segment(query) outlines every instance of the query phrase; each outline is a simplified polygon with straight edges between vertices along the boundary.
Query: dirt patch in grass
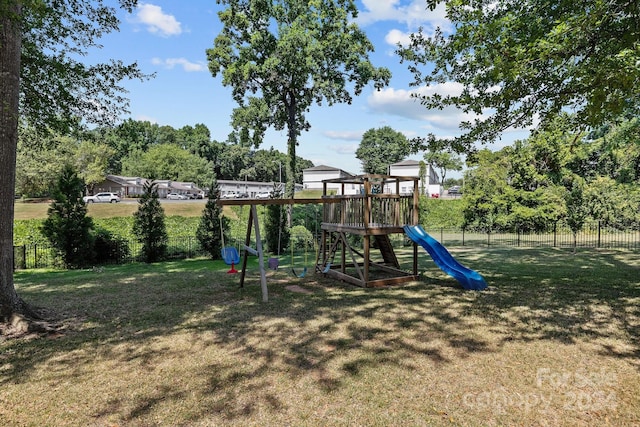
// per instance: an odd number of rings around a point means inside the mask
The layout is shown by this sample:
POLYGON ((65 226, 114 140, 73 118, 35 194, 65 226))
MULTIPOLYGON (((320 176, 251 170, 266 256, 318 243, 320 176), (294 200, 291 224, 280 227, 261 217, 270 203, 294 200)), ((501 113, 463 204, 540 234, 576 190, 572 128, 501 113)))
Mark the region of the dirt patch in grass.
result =
POLYGON ((289 285, 291 286, 286 286, 286 289, 292 292, 295 292, 305 294, 311 294, 314 292, 310 290, 302 287, 298 285, 289 285))

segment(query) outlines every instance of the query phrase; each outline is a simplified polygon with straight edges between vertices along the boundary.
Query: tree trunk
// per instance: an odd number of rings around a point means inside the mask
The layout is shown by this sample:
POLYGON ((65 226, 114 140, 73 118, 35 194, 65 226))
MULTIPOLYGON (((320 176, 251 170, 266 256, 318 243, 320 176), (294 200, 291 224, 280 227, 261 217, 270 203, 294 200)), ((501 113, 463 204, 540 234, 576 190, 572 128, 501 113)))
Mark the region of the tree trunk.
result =
POLYGON ((289 93, 288 98, 286 103, 288 112, 288 137, 287 152, 289 161, 286 168, 287 183, 286 184, 285 197, 289 198, 293 198, 295 189, 296 154, 297 134, 296 111, 296 102, 295 95, 289 93))
MULTIPOLYGON (((296 173, 296 155, 297 135, 296 112, 297 105, 295 95, 289 93, 287 106, 288 112, 288 147, 287 152, 289 161, 286 168, 287 183, 285 189, 285 198, 294 198, 296 173)), ((292 205, 287 205, 287 223, 290 228, 292 225, 292 205)))
POLYGON ((19 298, 15 289, 13 277, 13 234, 16 155, 18 136, 19 92, 21 61, 21 33, 20 26, 21 4, 20 0, 4 2, 0 9, 0 320, 7 322, 13 314, 26 314, 30 311, 24 302, 19 298))

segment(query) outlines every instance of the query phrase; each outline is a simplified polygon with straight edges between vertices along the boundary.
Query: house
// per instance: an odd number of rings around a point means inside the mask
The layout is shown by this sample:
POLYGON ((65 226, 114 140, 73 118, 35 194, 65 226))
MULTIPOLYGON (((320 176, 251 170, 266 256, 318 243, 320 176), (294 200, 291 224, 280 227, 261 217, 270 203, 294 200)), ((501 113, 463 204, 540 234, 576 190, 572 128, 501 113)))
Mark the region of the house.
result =
MULTIPOLYGON (((144 193, 144 186, 149 180, 145 178, 137 177, 129 177, 114 175, 107 175, 104 181, 95 185, 93 191, 94 194, 98 192, 111 192, 119 194, 122 197, 138 197, 144 193)), ((159 198, 166 198, 167 194, 172 193, 184 194, 188 193, 195 194, 204 194, 204 191, 198 187, 194 182, 183 182, 167 180, 156 180, 159 198)))
MULTIPOLYGON (((306 190, 323 190, 323 181, 328 179, 349 178, 356 176, 339 168, 323 165, 313 167, 309 168, 303 170, 303 188, 306 190)), ((354 184, 346 184, 344 191, 345 195, 352 195, 360 193, 360 185, 354 184)), ((328 183, 327 186, 328 190, 334 190, 335 194, 340 194, 341 190, 341 184, 335 183, 328 183)))
MULTIPOLYGON (((438 174, 437 173, 430 164, 425 164, 426 169, 423 177, 420 176, 420 164, 425 162, 415 160, 406 160, 389 165, 389 175, 397 176, 416 177, 420 178, 418 183, 421 194, 431 195, 433 197, 439 197, 442 192, 438 174)), ((413 191, 412 183, 407 182, 406 185, 401 186, 400 189, 401 194, 407 194, 413 191)), ((390 189, 386 189, 390 192, 395 190, 390 189)))
POLYGON ((146 179, 138 177, 129 177, 114 175, 107 175, 104 181, 94 185, 93 192, 95 194, 99 192, 110 192, 119 194, 122 197, 134 197, 143 193, 143 187, 146 179))

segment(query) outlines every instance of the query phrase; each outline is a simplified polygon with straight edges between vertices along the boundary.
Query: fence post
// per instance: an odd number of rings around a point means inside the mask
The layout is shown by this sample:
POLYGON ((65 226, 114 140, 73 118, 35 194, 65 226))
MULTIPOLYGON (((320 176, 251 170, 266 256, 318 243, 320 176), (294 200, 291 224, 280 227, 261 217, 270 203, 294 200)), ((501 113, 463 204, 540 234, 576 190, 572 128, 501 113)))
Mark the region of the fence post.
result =
POLYGON ((465 230, 466 229, 462 228, 462 246, 465 246, 465 230))
POLYGON ((554 248, 557 247, 557 222, 558 221, 554 222, 553 233, 553 246, 554 248))
POLYGON ((443 227, 441 227, 440 230, 440 241, 442 245, 444 245, 443 236, 443 227))
POLYGON ((601 222, 602 221, 598 220, 597 239, 597 248, 600 248, 601 244, 601 222))
POLYGON ((520 247, 520 242, 521 244, 520 238, 521 240, 520 234, 520 230, 518 229, 516 229, 517 241, 517 247, 520 247))
POLYGON ((26 245, 22 245, 20 248, 21 252, 21 257, 20 268, 22 269, 26 269, 26 245))

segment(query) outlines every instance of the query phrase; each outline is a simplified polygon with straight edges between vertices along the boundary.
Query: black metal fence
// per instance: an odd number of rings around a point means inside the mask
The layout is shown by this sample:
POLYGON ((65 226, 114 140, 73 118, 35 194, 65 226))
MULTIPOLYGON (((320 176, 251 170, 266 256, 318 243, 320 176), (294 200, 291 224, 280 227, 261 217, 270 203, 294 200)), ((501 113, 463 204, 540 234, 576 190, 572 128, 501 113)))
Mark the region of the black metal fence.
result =
MULTIPOLYGON (((548 231, 540 232, 527 232, 519 230, 503 231, 466 230, 459 228, 449 228, 424 226, 425 230, 443 245, 449 247, 463 246, 470 247, 546 247, 569 248, 594 248, 640 250, 640 229, 629 229, 623 230, 618 228, 606 226, 599 222, 589 222, 575 236, 567 225, 562 223, 551 224, 548 231)), ((406 240, 405 236, 400 235, 396 236, 396 244, 400 244, 398 240, 406 240)))
MULTIPOLYGON (((425 227, 426 231, 446 247, 464 246, 469 247, 547 247, 570 248, 593 248, 640 250, 640 230, 636 229, 623 230, 613 227, 608 227, 599 222, 587 223, 575 236, 568 227, 561 223, 551 224, 549 231, 538 233, 517 231, 503 232, 472 231, 455 228, 425 227)), ((40 243, 20 246, 14 246, 14 269, 26 269, 55 267, 59 263, 51 247, 40 243)), ((194 236, 169 238, 167 259, 182 259, 209 256, 194 236)), ((128 255, 109 262, 113 263, 130 263, 140 261, 142 244, 133 241, 125 242, 129 250, 123 251, 128 255)), ((237 237, 226 243, 239 249, 244 241, 243 237, 237 237)), ((393 239, 398 247, 407 243, 405 235, 397 234, 393 239)), ((252 246, 255 247, 255 242, 251 241, 252 246)))
MULTIPOLYGON (((28 244, 20 246, 14 246, 14 269, 21 269, 46 268, 54 267, 60 263, 56 256, 55 252, 49 245, 41 244, 28 244)), ((195 237, 188 236, 170 238, 167 243, 167 259, 182 259, 199 257, 208 255, 195 237)), ((125 254, 125 255, 114 259, 110 259, 106 264, 123 264, 137 262, 141 260, 141 256, 142 244, 135 241, 126 241, 122 243, 127 246, 122 250, 116 250, 113 252, 125 254)))

